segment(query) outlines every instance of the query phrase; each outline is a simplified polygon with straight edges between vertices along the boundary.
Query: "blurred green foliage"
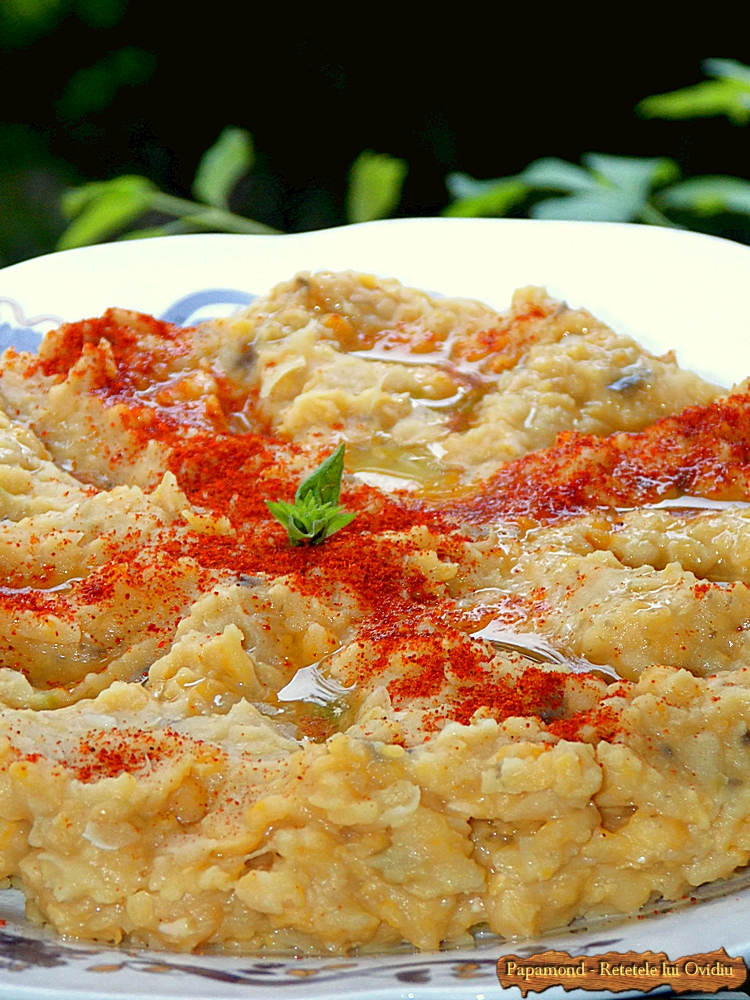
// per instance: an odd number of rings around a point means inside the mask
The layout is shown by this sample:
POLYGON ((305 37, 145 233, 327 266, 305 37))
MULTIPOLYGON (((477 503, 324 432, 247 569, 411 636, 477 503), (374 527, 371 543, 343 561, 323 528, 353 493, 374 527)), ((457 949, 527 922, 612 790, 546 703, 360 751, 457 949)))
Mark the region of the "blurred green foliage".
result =
MULTIPOLYGON (((0 265, 53 250, 65 225, 61 204, 65 188, 80 179, 75 168, 54 149, 53 132, 36 114, 25 125, 13 103, 32 104, 41 75, 39 61, 26 59, 26 50, 69 25, 75 33, 90 33, 89 51, 95 56, 98 47, 107 48, 108 32, 120 23, 127 10, 128 0, 0 0, 0 47, 5 75, 4 122, 0 121, 0 265)), ((57 94, 48 96, 47 106, 64 128, 89 120, 109 107, 122 89, 145 85, 155 70, 157 57, 136 45, 116 46, 86 66, 69 65, 64 51, 59 52, 64 75, 58 84, 57 94)), ((89 133, 95 139, 97 130, 89 133)))
POLYGON ((254 156, 252 138, 245 130, 229 127, 222 132, 217 141, 203 156, 198 166, 193 183, 193 192, 198 200, 192 201, 167 194, 144 176, 124 175, 108 181, 92 182, 67 191, 62 199, 63 213, 71 221, 58 243, 58 249, 67 249, 95 243, 118 235, 122 238, 141 238, 194 232, 219 231, 236 233, 273 234, 277 230, 231 212, 228 208, 229 195, 240 177, 252 167, 254 156), (155 213, 171 220, 144 228, 133 229, 134 224, 148 213, 155 213))
POLYGON ((518 175, 490 181, 477 181, 465 174, 450 174, 446 181, 448 189, 455 199, 443 214, 453 216, 489 216, 503 215, 516 206, 528 201, 528 212, 533 218, 628 222, 635 221, 668 224, 668 220, 660 215, 650 200, 653 190, 680 176, 676 162, 666 158, 636 158, 590 153, 582 157, 583 167, 552 157, 536 160, 518 175), (552 192, 563 192, 567 197, 547 197, 552 192))
MULTIPOLYGON (((164 192, 144 176, 126 175, 102 182, 92 182, 66 192, 62 199, 63 212, 71 222, 58 242, 58 249, 68 249, 98 242, 117 235, 124 239, 141 238, 195 232, 220 231, 233 233, 276 234, 278 230, 230 211, 229 199, 238 181, 253 168, 255 157, 252 136, 241 128, 227 127, 201 158, 192 185, 195 201, 175 197, 164 192), (130 228, 149 212, 169 217, 169 221, 143 228, 130 228)), ((405 162, 389 155, 367 150, 356 159, 350 171, 347 198, 348 222, 363 222, 385 217, 397 207, 407 169, 405 162)))
POLYGON ((724 213, 733 213, 750 215, 750 181, 741 178, 721 176, 703 176, 692 178, 672 186, 660 193, 660 200, 665 208, 686 209, 704 217, 724 213))
MULTIPOLYGON (((448 175, 445 183, 453 199, 442 214, 449 216, 502 216, 520 208, 532 218, 645 223, 698 228, 701 218, 726 215, 750 216, 750 182, 744 178, 708 175, 681 180, 678 164, 670 158, 641 158, 590 153, 581 156, 583 167, 551 156, 534 161, 517 175, 481 181, 461 172, 448 175), (564 195, 551 197, 554 192, 564 195)), ((644 117, 683 118, 725 116, 738 126, 750 122, 750 67, 731 59, 707 59, 702 64, 703 71, 716 79, 640 101, 635 110, 644 117)))
MULTIPOLYGON (((503 216, 515 211, 539 219, 636 222, 667 226, 690 226, 704 217, 731 214, 750 216, 750 181, 738 177, 704 176, 682 180, 677 162, 668 157, 632 157, 590 152, 582 156, 580 165, 552 156, 534 160, 518 174, 482 181, 460 172, 449 174, 445 183, 452 200, 442 214, 457 217, 503 216)), ((228 126, 200 161, 192 186, 195 202, 168 195, 144 177, 127 175, 109 181, 89 183, 64 195, 63 210, 72 221, 58 244, 61 250, 113 237, 127 238, 215 230, 230 232, 274 233, 272 228, 229 211, 229 201, 236 184, 252 169, 255 159, 253 139, 246 130, 228 126), (171 218, 154 226, 132 229, 141 217, 154 212, 171 218)), ((704 71, 717 79, 641 101, 637 108, 640 115, 674 117, 725 115, 738 125, 750 120, 750 68, 736 61, 714 59, 703 62, 704 71)), ((409 166, 403 159, 366 149, 355 159, 349 171, 345 205, 347 222, 356 223, 389 217, 398 207, 409 166)))
POLYGON ((750 67, 734 60, 713 58, 702 61, 702 71, 713 79, 668 93, 647 97, 636 106, 636 110, 642 117, 651 118, 681 119, 703 117, 725 116, 736 125, 746 125, 750 119, 750 67))
POLYGON ((395 211, 399 203, 403 186, 409 168, 404 160, 385 154, 366 149, 359 155, 350 168, 346 200, 346 214, 348 223, 357 223, 370 221, 387 217, 395 211))
POLYGON ((7 51, 24 48, 37 38, 54 30, 66 15, 75 14, 85 24, 93 28, 105 29, 115 26, 123 16, 129 0, 0 0, 0 50, 7 51))
MULTIPOLYGON (((750 242, 750 190, 735 126, 750 125, 750 67, 735 59, 705 59, 703 82, 640 100, 634 116, 620 116, 612 97, 615 74, 605 86, 585 72, 567 120, 554 93, 547 93, 543 119, 522 113, 524 95, 517 91, 490 126, 482 119, 471 135, 480 156, 465 156, 453 142, 457 121, 469 121, 473 108, 458 102, 450 124, 433 79, 429 86, 430 117, 420 125, 413 119, 413 96, 398 87, 389 102, 372 82, 374 98, 362 103, 353 89, 362 56, 322 66, 330 103, 321 104, 309 77, 311 61, 299 70, 305 105, 277 102, 261 51, 246 65, 228 57, 234 37, 215 17, 204 23, 200 52, 193 50, 195 30, 174 19, 158 30, 146 0, 0 0, 0 49, 10 82, 0 123, 0 266, 48 251, 107 240, 196 232, 275 233, 406 215, 490 216, 631 221, 698 229, 750 242), (469 163, 479 177, 486 177, 494 163, 507 164, 504 175, 484 180, 455 169, 469 163), (416 137, 414 143, 391 138, 393 123, 416 137), (585 127, 601 152, 578 153, 587 143, 585 127), (222 120, 253 123, 253 133, 234 125, 221 129, 222 120), (517 131, 536 119, 533 141, 517 131), (412 150, 416 155, 393 156, 376 149, 412 150), (580 138, 566 142, 572 126, 580 127, 580 138), (438 151, 427 163, 420 146, 438 151), (506 127, 509 113, 515 114, 516 130, 506 127), (649 155, 613 155, 623 149, 649 155), (599 98, 598 118, 588 113, 599 98), (210 43, 214 27, 222 45, 210 43)), ((464 83, 457 75, 450 86, 474 93, 479 80, 464 83)), ((652 75, 661 88, 670 81, 666 66, 652 75)), ((630 109, 644 89, 631 91, 624 108, 630 109)), ((407 63, 402 69, 417 79, 421 67, 407 63)), ((321 60, 310 45, 309 60, 321 60)), ((301 63, 288 63, 287 75, 301 63)))
POLYGON ((229 210, 229 197, 236 183, 252 168, 255 158, 254 146, 252 137, 244 128, 228 127, 223 130, 215 144, 205 152, 200 161, 192 185, 192 192, 198 200, 212 206, 229 210))
POLYGON ((68 167, 53 156, 45 136, 41 131, 27 125, 0 123, 0 265, 21 258, 30 257, 47 252, 54 247, 63 224, 60 208, 60 200, 67 183, 74 179, 68 167))
POLYGON ((750 181, 737 177, 703 176, 681 180, 678 165, 669 158, 636 158, 590 153, 582 157, 583 167, 554 158, 544 158, 533 162, 518 175, 494 180, 476 180, 465 174, 451 174, 445 181, 454 200, 444 211, 443 215, 460 217, 503 216, 522 204, 532 218, 592 221, 639 222, 668 226, 685 225, 684 219, 679 223, 669 217, 670 210, 678 210, 702 217, 731 213, 750 216, 750 181), (566 197, 548 197, 553 192, 564 192, 566 197))
POLYGON ((120 88, 124 86, 137 87, 148 83, 156 67, 156 56, 132 45, 114 51, 90 66, 76 71, 68 81, 57 104, 57 111, 62 119, 73 122, 81 120, 88 115, 100 112, 109 106, 120 88))
POLYGON ((149 209, 153 195, 158 189, 147 178, 125 175, 109 181, 90 183, 66 192, 62 200, 63 211, 67 218, 73 220, 59 241, 58 249, 66 249, 96 243, 106 239, 128 226, 149 209))

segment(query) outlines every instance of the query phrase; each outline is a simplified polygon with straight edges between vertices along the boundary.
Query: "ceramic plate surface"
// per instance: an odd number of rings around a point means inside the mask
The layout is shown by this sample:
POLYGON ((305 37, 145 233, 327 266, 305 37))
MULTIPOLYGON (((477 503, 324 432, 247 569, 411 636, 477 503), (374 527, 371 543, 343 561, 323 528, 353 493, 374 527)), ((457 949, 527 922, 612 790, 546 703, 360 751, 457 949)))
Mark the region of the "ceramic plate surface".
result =
MULTIPOLYGON (((434 292, 478 298, 498 308, 507 308, 514 288, 537 283, 573 306, 581 305, 657 354, 675 348, 680 364, 728 387, 750 374, 750 248, 694 233, 629 225, 508 220, 396 220, 280 237, 201 235, 107 244, 38 258, 0 271, 0 345, 34 350, 43 332, 61 322, 97 315, 112 306, 131 308, 183 324, 230 312, 299 270, 362 269, 434 292)), ((733 881, 696 892, 694 900, 625 920, 600 921, 528 942, 483 941, 474 949, 419 955, 407 951, 375 957, 296 959, 135 952, 66 942, 25 922, 18 893, 0 892, 0 1000, 43 998, 62 1000, 97 998, 220 1000, 227 998, 371 1000, 489 1000, 521 992, 499 988, 494 965, 502 952, 527 954, 553 947, 581 955, 609 951, 665 951, 673 960, 692 952, 725 947, 730 954, 750 958, 750 877, 743 875, 733 881)), ((592 998, 596 994, 553 990, 544 997, 592 998)))

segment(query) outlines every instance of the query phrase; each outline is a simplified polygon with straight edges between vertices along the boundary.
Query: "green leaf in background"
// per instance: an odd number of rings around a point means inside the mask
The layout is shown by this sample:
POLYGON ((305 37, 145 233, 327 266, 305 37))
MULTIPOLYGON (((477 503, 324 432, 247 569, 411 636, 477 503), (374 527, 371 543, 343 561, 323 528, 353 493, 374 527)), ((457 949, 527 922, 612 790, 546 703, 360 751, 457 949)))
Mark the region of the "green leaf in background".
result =
POLYGON ((503 216, 526 199, 529 193, 535 190, 561 190, 570 193, 598 188, 598 182, 584 168, 555 157, 545 157, 532 162, 520 174, 492 180, 477 180, 464 173, 452 173, 446 179, 446 187, 455 200, 442 213, 447 216, 471 217, 486 216, 503 216))
POLYGON ((163 226, 148 227, 127 232, 117 238, 121 241, 126 240, 147 239, 169 235, 182 234, 188 230, 181 225, 174 228, 172 224, 167 224, 163 226))
POLYGON ((632 206, 629 201, 624 201, 618 192, 600 191, 585 193, 570 197, 546 199, 532 206, 530 212, 532 218, 550 220, 593 221, 612 221, 623 222, 630 221, 633 216, 632 206))
POLYGON ((532 162, 519 174, 519 179, 523 181, 530 187, 536 189, 562 190, 572 193, 578 191, 585 191, 597 188, 597 182, 586 169, 555 157, 545 157, 532 162))
POLYGON ((128 0, 74 0, 74 6, 79 17, 84 23, 93 28, 101 29, 114 27, 123 17, 128 4, 128 0))
POLYGON ((26 47, 39 37, 52 32, 72 9, 86 25, 97 29, 114 27, 122 18, 128 5, 128 0, 0 0, 0 49, 5 51, 26 47))
POLYGON ((670 119, 688 119, 700 117, 711 117, 724 115, 735 124, 744 125, 750 120, 750 88, 730 79, 729 80, 705 81, 690 88, 646 98, 636 106, 636 110, 642 117, 670 119))
POLYGON ((48 135, 35 127, 0 122, 0 267, 6 266, 19 260, 50 252, 54 248, 63 227, 59 206, 62 194, 70 182, 72 173, 67 164, 52 153, 48 135), (33 176, 35 180, 33 187, 28 183, 33 176))
POLYGON ((64 213, 74 220, 63 234, 57 248, 62 250, 97 243, 126 227, 151 207, 153 196, 159 191, 148 179, 135 175, 125 175, 109 181, 91 183, 68 192, 63 196, 62 205, 64 213))
POLYGON ((353 224, 384 218, 392 213, 400 201, 402 189, 408 170, 408 164, 403 160, 386 154, 365 150, 359 155, 350 168, 346 200, 346 219, 353 224))
POLYGON ((744 83, 750 88, 750 67, 736 60, 719 58, 710 58, 705 60, 701 64, 701 68, 706 75, 726 79, 732 79, 744 83))
POLYGON ((254 150, 252 136, 245 129, 234 127, 226 127, 221 133, 215 144, 204 153, 199 163, 192 186, 193 195, 201 201, 218 208, 226 209, 232 190, 241 177, 251 169, 254 161, 254 150))
POLYGON ((443 215, 454 217, 487 217, 502 216, 524 200, 529 192, 529 186, 515 177, 500 178, 495 180, 476 180, 465 174, 451 174, 446 179, 446 185, 450 193, 457 199, 443 210, 443 215))
POLYGON ((679 168, 674 161, 666 157, 650 158, 640 158, 617 156, 607 154, 589 153, 583 155, 582 160, 587 168, 614 187, 635 193, 642 196, 655 186, 660 186, 676 180, 679 176, 679 168))
POLYGON ((702 64, 703 73, 717 78, 671 92, 647 97, 636 106, 637 113, 644 117, 674 119, 686 119, 698 117, 711 117, 723 115, 735 124, 744 125, 750 121, 750 67, 734 60, 722 59, 707 59, 702 64))
POLYGON ((448 175, 445 180, 446 186, 451 196, 455 199, 467 199, 481 196, 499 185, 503 185, 507 182, 513 182, 517 179, 513 176, 493 179, 475 179, 471 175, 461 172, 455 172, 448 175))
POLYGON ((546 199, 532 206, 531 214, 534 218, 588 221, 609 221, 616 222, 645 221, 666 225, 672 224, 649 204, 650 191, 656 186, 665 184, 679 175, 677 164, 665 158, 636 158, 590 153, 581 157, 595 185, 565 198, 546 199))
POLYGON ((591 153, 583 157, 584 167, 554 157, 545 157, 532 162, 519 175, 491 180, 476 180, 468 175, 458 173, 449 175, 446 182, 449 191, 456 200, 444 210, 443 215, 472 217, 505 215, 512 208, 521 203, 533 192, 562 191, 570 196, 562 198, 546 198, 531 205, 530 213, 534 218, 597 221, 646 221, 662 224, 671 224, 648 201, 652 187, 664 185, 680 175, 675 162, 664 158, 633 158, 591 153))
POLYGON ((103 241, 126 229, 147 210, 173 218, 162 224, 119 234, 118 239, 134 239, 176 234, 214 231, 235 233, 272 235, 278 232, 263 223, 232 213, 227 209, 193 201, 163 192, 148 179, 135 175, 127 175, 105 182, 94 182, 69 190, 62 196, 61 205, 63 212, 72 222, 59 241, 57 249, 66 249, 103 241))
POLYGON ((750 215, 750 181, 735 177, 718 175, 695 177, 672 186, 659 194, 659 204, 667 208, 689 210, 701 215, 707 216, 727 212, 750 215))
POLYGON ((0 49, 5 51, 22 48, 32 42, 37 38, 54 30, 68 11, 69 0, 1 0, 0 5, 0 49))
POLYGON ((93 64, 74 73, 66 85, 56 108, 62 120, 78 121, 88 115, 100 112, 110 105, 122 86, 138 87, 148 82, 156 67, 156 56, 132 45, 119 49, 93 64))
POLYGON ((183 227, 180 232, 223 232, 241 234, 252 234, 275 235, 278 231, 264 224, 221 208, 194 202, 167 194, 157 190, 153 195, 150 208, 175 217, 178 224, 183 227))

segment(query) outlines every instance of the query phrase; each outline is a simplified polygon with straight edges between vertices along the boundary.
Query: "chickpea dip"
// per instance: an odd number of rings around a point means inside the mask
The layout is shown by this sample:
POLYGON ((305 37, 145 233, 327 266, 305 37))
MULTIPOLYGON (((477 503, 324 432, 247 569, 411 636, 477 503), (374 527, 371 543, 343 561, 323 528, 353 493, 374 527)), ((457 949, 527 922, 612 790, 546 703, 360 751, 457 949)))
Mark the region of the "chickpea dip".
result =
POLYGON ((70 937, 139 947, 340 954, 409 942, 422 950, 469 942, 478 927, 506 937, 534 935, 582 916, 633 912, 657 898, 677 899, 701 884, 729 876, 750 859, 750 400, 745 383, 724 391, 537 288, 521 288, 504 314, 474 301, 436 297, 369 274, 300 273, 232 317, 184 328, 121 309, 47 333, 38 355, 8 350, 0 368, 0 879, 25 893, 29 918, 70 937), (320 544, 292 544, 265 501, 293 501, 297 487, 344 441, 346 448, 340 503, 355 518, 320 544))

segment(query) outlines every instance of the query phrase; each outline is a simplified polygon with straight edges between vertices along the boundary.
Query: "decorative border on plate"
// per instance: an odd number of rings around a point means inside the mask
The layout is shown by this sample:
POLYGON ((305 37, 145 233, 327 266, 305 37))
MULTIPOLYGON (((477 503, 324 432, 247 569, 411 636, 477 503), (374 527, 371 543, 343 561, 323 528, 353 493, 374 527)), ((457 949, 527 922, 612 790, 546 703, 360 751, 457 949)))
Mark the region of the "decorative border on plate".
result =
MULTIPOLYGON (((212 288, 194 292, 184 296, 169 306, 160 316, 162 320, 182 326, 190 325, 190 321, 198 311, 208 307, 232 305, 237 306, 249 305, 258 295, 235 289, 226 289, 212 288)), ((205 320, 213 317, 203 316, 200 320, 205 320)))
MULTIPOLYGON (((498 956, 494 951, 491 957, 479 951, 468 959, 464 950, 457 956, 409 953, 400 958, 370 958, 299 960, 270 957, 233 961, 231 968, 219 968, 198 956, 178 956, 157 952, 138 952, 121 949, 79 947, 6 931, 0 931, 0 969, 20 973, 32 969, 77 966, 79 974, 132 972, 185 975, 225 983, 273 988, 287 987, 296 982, 314 980, 316 985, 362 981, 365 976, 369 984, 441 985, 477 980, 497 986, 495 970, 498 956), (93 958, 97 960, 91 964, 85 964, 93 958)), ((586 953, 615 949, 622 938, 610 937, 589 942, 579 950, 586 953)), ((534 954, 539 948, 538 944, 515 947, 516 954, 534 954)))
POLYGON ((35 329, 37 326, 54 327, 59 326, 63 321, 59 316, 43 315, 27 318, 22 307, 15 299, 7 297, 0 297, 0 310, 4 306, 8 307, 12 313, 16 325, 6 322, 0 322, 0 352, 12 346, 21 350, 35 352, 40 344, 44 331, 35 329))
MULTIPOLYGON (((218 306, 217 312, 225 314, 227 307, 248 306, 258 295, 238 289, 210 288, 189 293, 174 302, 162 312, 160 319, 181 326, 188 326, 212 318, 211 309, 218 306), (210 310, 203 315, 195 315, 205 310, 210 310)), ((5 305, 12 314, 13 322, 0 322, 0 353, 10 346, 22 351, 36 352, 47 329, 57 327, 64 322, 62 317, 51 315, 40 315, 27 318, 23 308, 17 300, 9 297, 0 297, 0 312, 5 305)))

